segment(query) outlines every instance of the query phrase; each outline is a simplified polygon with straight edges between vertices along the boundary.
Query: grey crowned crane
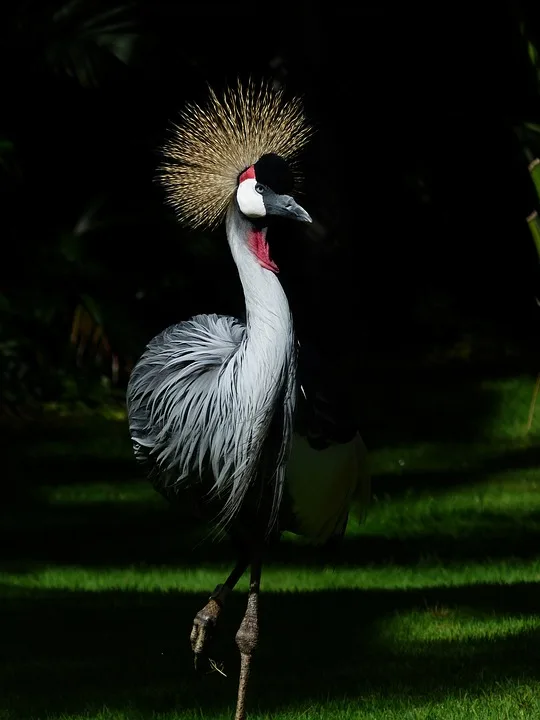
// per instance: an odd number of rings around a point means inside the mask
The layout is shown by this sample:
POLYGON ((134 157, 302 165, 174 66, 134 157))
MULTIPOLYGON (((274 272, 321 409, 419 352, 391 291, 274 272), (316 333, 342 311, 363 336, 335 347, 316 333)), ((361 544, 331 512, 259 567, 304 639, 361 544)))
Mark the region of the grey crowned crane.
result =
POLYGON ((213 593, 194 619, 190 639, 196 662, 205 656, 226 598, 248 567, 251 571, 247 608, 235 639, 241 658, 236 720, 245 719, 245 699, 251 659, 260 635, 258 601, 262 561, 268 546, 287 530, 323 544, 343 535, 353 499, 367 500, 370 480, 366 465, 365 448, 354 424, 336 416, 334 407, 323 398, 296 339, 289 305, 268 248, 267 231, 274 216, 309 223, 312 219, 290 194, 298 177, 297 157, 312 134, 299 99, 286 100, 282 89, 251 83, 227 89, 221 97, 211 91, 206 105, 187 105, 164 148, 164 159, 160 173, 166 193, 181 222, 192 228, 214 228, 225 220, 226 235, 245 296, 246 322, 224 315, 197 315, 167 329, 151 341, 130 376, 127 399, 130 432, 136 459, 142 463, 157 490, 174 503, 195 504, 201 516, 228 533, 238 554, 238 562, 227 579, 213 593))

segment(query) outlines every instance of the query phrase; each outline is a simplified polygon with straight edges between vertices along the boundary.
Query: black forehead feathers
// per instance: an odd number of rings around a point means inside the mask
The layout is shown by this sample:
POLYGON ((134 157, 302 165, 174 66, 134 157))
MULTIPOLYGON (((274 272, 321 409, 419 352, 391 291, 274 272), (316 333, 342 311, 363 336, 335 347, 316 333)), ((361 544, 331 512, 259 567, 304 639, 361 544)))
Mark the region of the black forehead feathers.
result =
POLYGON ((262 155, 262 157, 254 164, 255 175, 257 182, 265 185, 278 194, 288 194, 292 193, 294 184, 294 176, 287 162, 281 157, 273 153, 262 155))

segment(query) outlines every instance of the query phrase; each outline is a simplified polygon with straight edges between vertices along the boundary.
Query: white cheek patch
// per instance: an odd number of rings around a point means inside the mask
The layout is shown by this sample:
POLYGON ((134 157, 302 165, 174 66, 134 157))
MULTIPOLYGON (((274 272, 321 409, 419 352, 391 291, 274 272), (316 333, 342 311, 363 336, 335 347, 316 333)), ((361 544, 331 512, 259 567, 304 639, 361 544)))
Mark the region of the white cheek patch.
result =
POLYGON ((237 190, 237 199, 240 210, 246 217, 265 217, 266 211, 261 194, 256 191, 255 187, 257 183, 255 179, 250 178, 241 182, 237 190))

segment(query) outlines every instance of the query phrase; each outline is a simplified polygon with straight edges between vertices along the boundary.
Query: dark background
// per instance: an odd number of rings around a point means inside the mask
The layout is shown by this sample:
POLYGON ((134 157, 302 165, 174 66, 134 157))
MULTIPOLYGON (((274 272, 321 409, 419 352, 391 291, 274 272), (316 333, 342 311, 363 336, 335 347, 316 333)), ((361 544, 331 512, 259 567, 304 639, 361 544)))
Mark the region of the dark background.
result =
POLYGON ((14 720, 80 716, 155 718, 162 712, 220 713, 234 702, 238 665, 234 636, 246 605, 243 591, 231 596, 215 659, 225 659, 228 679, 195 677, 188 639, 193 617, 235 560, 231 545, 202 542, 208 532, 159 499, 133 459, 123 395, 131 367, 150 338, 164 327, 199 312, 243 313, 242 292, 223 232, 185 232, 167 207, 154 175, 168 126, 186 101, 205 100, 208 82, 218 89, 250 74, 284 82, 289 93, 300 93, 317 132, 302 161, 306 181, 300 202, 316 220, 310 229, 286 226, 271 241, 303 345, 310 344, 326 359, 330 381, 352 398, 373 467, 373 501, 366 525, 352 528, 339 552, 285 542, 275 549, 279 582, 263 574, 261 647, 253 674, 249 708, 324 717, 343 706, 344 718, 372 712, 440 717, 447 707, 468 707, 476 714, 535 716, 540 643, 533 615, 538 612, 540 413, 530 411, 540 367, 540 275, 530 216, 540 204, 527 164, 540 154, 540 99, 539 95, 540 5, 532 2, 468 3, 331 3, 222 3, 143 0, 124 6, 92 0, 21 0, 4 6, 0 20, 0 591, 0 714, 14 720))
POLYGON ((273 247, 292 305, 300 338, 313 343, 347 384, 392 369, 402 372, 538 372, 538 258, 526 219, 539 202, 526 165, 540 145, 540 135, 524 126, 540 121, 538 73, 528 48, 540 35, 540 13, 533 2, 505 3, 476 12, 467 4, 408 5, 399 10, 389 3, 331 4, 178 3, 156 0, 118 6, 80 1, 50 4, 35 1, 11 5, 0 29, 0 175, 1 179, 0 348, 3 412, 16 416, 47 401, 96 403, 122 393, 131 365, 153 333, 196 312, 242 313, 241 291, 223 233, 205 234, 181 230, 164 203, 154 175, 168 124, 187 100, 204 100, 207 82, 218 88, 240 76, 273 77, 304 97, 308 115, 319 131, 302 161, 306 179, 302 201, 317 223, 309 233, 289 229, 273 247))

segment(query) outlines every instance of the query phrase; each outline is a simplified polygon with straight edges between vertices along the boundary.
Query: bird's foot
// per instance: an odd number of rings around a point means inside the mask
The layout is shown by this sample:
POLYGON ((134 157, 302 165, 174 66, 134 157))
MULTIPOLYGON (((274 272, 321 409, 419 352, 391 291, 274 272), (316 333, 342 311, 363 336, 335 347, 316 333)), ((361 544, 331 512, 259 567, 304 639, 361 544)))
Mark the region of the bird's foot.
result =
POLYGON ((218 619, 222 610, 225 599, 229 591, 228 587, 224 585, 218 585, 210 597, 208 602, 197 614, 194 619, 190 638, 192 650, 194 654, 195 670, 201 670, 219 667, 218 664, 208 658, 208 651, 212 643, 215 633, 218 619))

